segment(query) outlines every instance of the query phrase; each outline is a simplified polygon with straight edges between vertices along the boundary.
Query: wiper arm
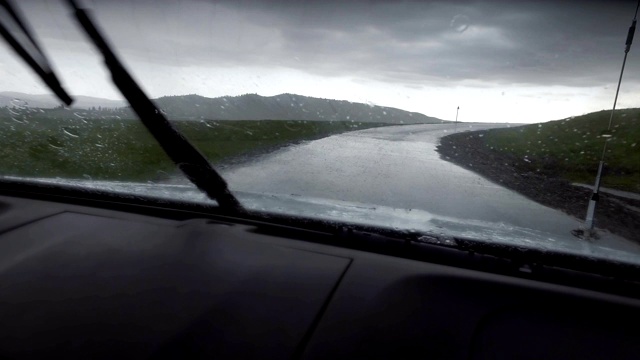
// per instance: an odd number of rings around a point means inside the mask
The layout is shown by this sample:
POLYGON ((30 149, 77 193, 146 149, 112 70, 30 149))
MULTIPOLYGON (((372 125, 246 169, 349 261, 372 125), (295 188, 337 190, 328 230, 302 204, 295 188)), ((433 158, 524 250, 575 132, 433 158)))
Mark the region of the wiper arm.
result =
POLYGON ((0 34, 17 53, 37 74, 56 95, 60 100, 68 106, 74 101, 63 88, 48 62, 47 58, 25 23, 14 7, 13 8, 7 0, 0 0, 0 34), (11 22, 14 22, 23 37, 22 41, 18 40, 5 25, 11 22))
POLYGON ((102 54, 106 65, 110 72, 114 83, 129 103, 144 125, 157 141, 165 152, 190 181, 222 207, 235 211, 244 211, 242 206, 229 189, 226 182, 211 165, 208 161, 166 118, 147 96, 126 70, 91 20, 87 11, 77 6, 75 0, 68 0, 74 10, 76 19, 102 54))

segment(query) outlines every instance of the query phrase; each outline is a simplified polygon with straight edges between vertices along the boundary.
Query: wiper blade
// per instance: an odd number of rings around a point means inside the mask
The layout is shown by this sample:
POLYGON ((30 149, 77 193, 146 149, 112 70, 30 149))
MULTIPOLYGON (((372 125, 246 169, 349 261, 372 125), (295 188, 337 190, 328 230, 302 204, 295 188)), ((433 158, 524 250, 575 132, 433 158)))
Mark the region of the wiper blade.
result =
POLYGON ((239 212, 244 210, 240 203, 229 190, 226 182, 207 160, 166 118, 163 114, 147 96, 127 71, 92 21, 87 11, 77 6, 76 1, 68 0, 74 10, 76 19, 102 54, 106 65, 110 72, 114 83, 129 103, 144 125, 157 141, 165 152, 190 181, 222 207, 239 212))
POLYGON ((74 101, 62 87, 58 79, 52 69, 46 56, 35 39, 31 34, 31 32, 15 8, 6 0, 0 0, 0 34, 25 62, 29 65, 64 104, 69 105, 74 101), (5 24, 14 23, 16 28, 20 32, 16 35, 22 35, 20 40, 14 36, 5 24))

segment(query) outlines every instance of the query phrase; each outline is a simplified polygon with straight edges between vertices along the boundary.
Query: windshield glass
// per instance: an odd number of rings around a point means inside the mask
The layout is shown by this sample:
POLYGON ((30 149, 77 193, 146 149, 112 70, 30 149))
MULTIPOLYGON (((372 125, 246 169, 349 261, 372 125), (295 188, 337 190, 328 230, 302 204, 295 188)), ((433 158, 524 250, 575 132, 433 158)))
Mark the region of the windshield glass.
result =
MULTIPOLYGON (((384 227, 448 240, 456 237, 636 262, 640 262, 640 112, 637 101, 640 90, 640 66, 627 34, 637 8, 634 2, 477 1, 463 2, 412 1, 261 1, 130 1, 84 1, 122 62, 168 120, 211 162, 243 205, 248 209, 384 227)), ((216 204, 190 183, 149 133, 113 83, 99 53, 76 22, 66 1, 17 2, 57 75, 76 102, 66 108, 8 45, 0 54, 0 174, 6 179, 52 183, 171 199, 216 204)))

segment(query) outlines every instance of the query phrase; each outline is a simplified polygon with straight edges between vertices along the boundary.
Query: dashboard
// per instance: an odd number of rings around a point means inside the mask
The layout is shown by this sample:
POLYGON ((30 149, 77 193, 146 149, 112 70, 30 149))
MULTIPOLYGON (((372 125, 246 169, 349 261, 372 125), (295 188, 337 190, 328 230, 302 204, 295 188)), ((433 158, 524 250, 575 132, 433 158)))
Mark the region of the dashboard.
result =
MULTIPOLYGON (((606 286, 585 286, 584 277, 606 285, 616 279, 565 271, 562 283, 520 266, 510 273, 489 264, 505 260, 485 259, 481 266, 464 266, 478 254, 451 250, 434 252, 429 261, 355 245, 349 234, 339 236, 300 228, 201 213, 101 201, 85 202, 1 190, 0 195, 0 358, 275 358, 313 359, 336 358, 495 359, 637 359, 640 352, 640 302, 634 291, 609 291, 606 286)), ((377 243, 380 250, 392 245, 382 237, 366 240, 377 243)), ((635 289, 633 281, 625 286, 635 289)))

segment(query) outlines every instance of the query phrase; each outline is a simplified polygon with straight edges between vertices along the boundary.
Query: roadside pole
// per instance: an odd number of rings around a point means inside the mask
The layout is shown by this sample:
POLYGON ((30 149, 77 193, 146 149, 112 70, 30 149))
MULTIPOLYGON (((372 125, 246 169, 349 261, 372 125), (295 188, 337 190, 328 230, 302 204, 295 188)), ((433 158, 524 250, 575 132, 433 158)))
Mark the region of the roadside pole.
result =
POLYGON ((454 133, 458 132, 457 131, 457 127, 458 115, 460 107, 458 106, 456 111, 456 115, 454 129, 454 133))

